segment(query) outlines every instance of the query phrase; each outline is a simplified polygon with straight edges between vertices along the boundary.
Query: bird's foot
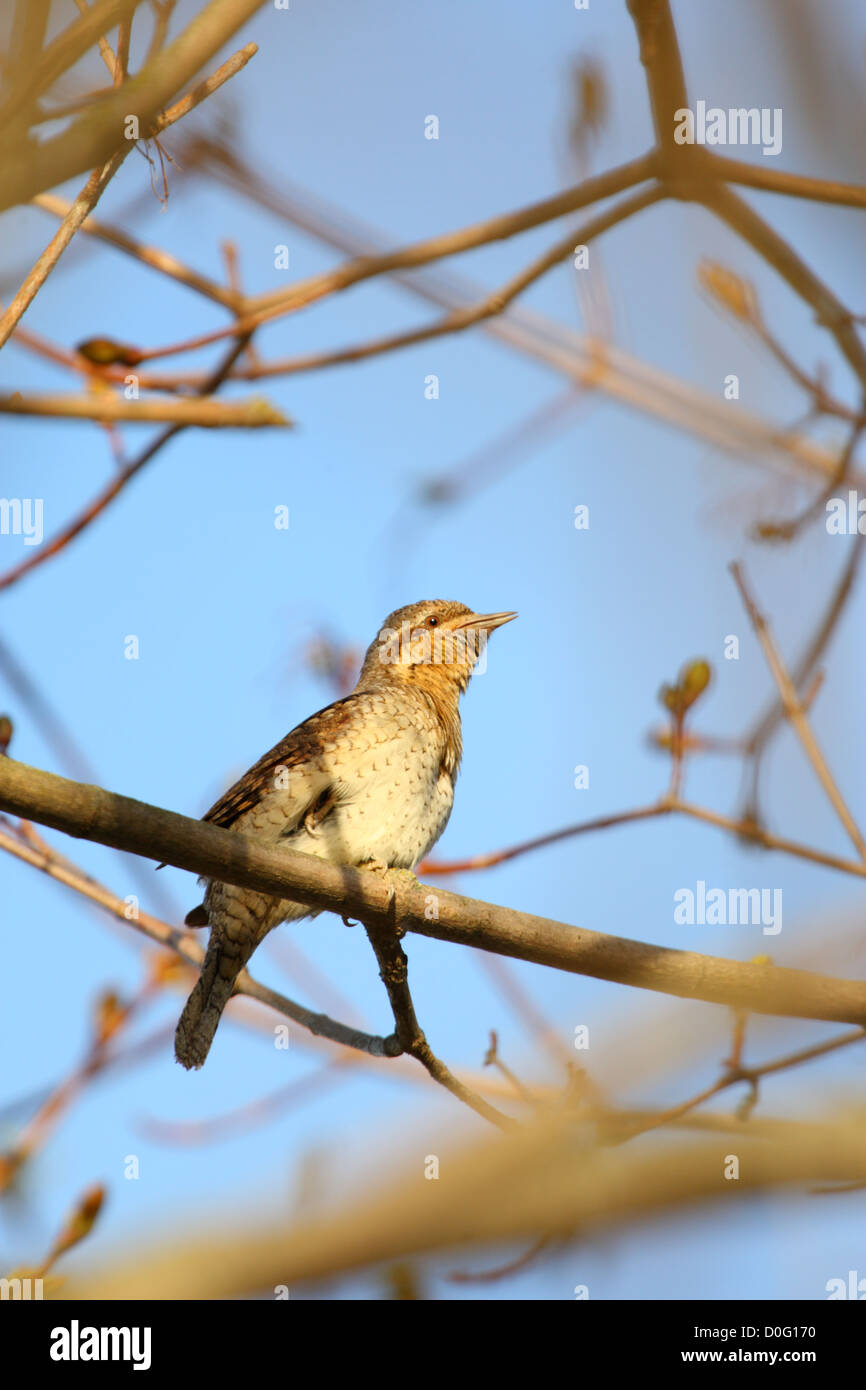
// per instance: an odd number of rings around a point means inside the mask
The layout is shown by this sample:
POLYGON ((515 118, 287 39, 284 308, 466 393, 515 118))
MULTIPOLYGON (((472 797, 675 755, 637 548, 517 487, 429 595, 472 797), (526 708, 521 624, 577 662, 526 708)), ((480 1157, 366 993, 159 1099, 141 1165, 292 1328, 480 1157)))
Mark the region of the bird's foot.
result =
POLYGON ((408 868, 393 868, 388 871, 392 881, 395 880, 406 888, 413 888, 419 886, 419 882, 413 870, 408 868))
POLYGON ((386 862, 376 858, 372 858, 363 862, 360 867, 383 878, 388 889, 387 910, 391 907, 396 896, 396 890, 391 878, 393 871, 386 862))
POLYGON ((396 900, 397 886, 412 887, 417 886, 418 881, 412 869, 393 867, 378 859, 372 859, 364 862, 361 867, 381 875, 385 880, 388 890, 387 911, 391 908, 396 900))
POLYGON ((384 876, 391 872, 390 866, 384 861, 377 858, 372 858, 362 862, 360 867, 366 870, 380 874, 384 876))

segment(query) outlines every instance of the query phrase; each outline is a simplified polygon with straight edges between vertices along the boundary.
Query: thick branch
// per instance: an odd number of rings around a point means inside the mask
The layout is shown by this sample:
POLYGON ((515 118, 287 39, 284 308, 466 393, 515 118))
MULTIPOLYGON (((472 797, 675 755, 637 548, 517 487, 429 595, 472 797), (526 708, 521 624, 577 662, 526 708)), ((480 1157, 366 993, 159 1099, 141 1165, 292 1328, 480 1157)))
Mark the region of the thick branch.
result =
POLYGON ((48 88, 62 73, 75 64, 103 33, 131 16, 142 0, 98 0, 87 12, 64 30, 44 48, 34 62, 26 66, 0 107, 0 126, 19 118, 36 96, 48 88))
POLYGON ((720 1179, 722 1149, 718 1138, 620 1149, 580 1147, 572 1125, 546 1123, 447 1154, 449 1181, 420 1185, 414 1169, 393 1170, 374 1188, 368 1187, 340 1208, 304 1218, 289 1227, 251 1214, 230 1237, 202 1227, 183 1236, 175 1225, 148 1249, 126 1252, 111 1264, 96 1267, 62 1291, 68 1299, 179 1299, 234 1298, 279 1285, 290 1285, 444 1250, 547 1236, 591 1239, 608 1230, 632 1230, 637 1220, 667 1221, 703 1202, 723 1203, 726 1214, 736 1200, 732 1187, 749 1194, 814 1182, 862 1181, 866 1173, 866 1142, 859 1122, 825 1124, 790 1123, 760 1137, 736 1136, 742 1174, 736 1184, 720 1179))
POLYGON ((683 148, 674 144, 674 112, 687 106, 687 94, 684 73, 676 34, 668 0, 628 0, 628 7, 634 21, 640 45, 640 59, 645 68, 656 136, 660 154, 670 162, 674 157, 682 160, 683 148))
POLYGON ((389 885, 377 874, 331 864, 298 853, 262 845, 251 838, 0 757, 0 808, 70 834, 280 897, 292 897, 375 926, 396 922, 404 930, 609 981, 767 1014, 866 1025, 866 984, 772 966, 726 960, 598 933, 424 886, 389 885))

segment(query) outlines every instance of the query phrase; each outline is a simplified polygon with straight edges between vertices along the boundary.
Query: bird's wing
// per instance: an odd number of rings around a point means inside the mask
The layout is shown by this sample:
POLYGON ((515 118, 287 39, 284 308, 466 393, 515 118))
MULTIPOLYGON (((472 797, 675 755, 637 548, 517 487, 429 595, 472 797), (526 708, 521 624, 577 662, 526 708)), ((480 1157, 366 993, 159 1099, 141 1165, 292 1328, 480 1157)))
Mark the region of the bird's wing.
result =
MULTIPOLYGON (((274 788, 277 769, 284 768, 292 775, 291 798, 294 802, 290 815, 288 803, 285 829, 287 833, 305 820, 313 826, 320 824, 334 808, 340 798, 342 788, 322 765, 322 755, 330 744, 351 721, 357 709, 352 702, 360 698, 354 693, 313 714, 264 755, 211 807, 201 820, 226 828, 238 823, 274 788)), ((202 903, 187 914, 185 924, 191 927, 202 927, 208 925, 208 915, 202 903)))
POLYGON ((353 693, 312 715, 260 758, 202 817, 203 821, 229 828, 258 804, 267 793, 274 789, 277 768, 298 772, 303 768, 303 777, 296 781, 298 822, 314 807, 327 788, 328 778, 318 765, 329 743, 350 720, 355 711, 352 702, 360 697, 353 693))

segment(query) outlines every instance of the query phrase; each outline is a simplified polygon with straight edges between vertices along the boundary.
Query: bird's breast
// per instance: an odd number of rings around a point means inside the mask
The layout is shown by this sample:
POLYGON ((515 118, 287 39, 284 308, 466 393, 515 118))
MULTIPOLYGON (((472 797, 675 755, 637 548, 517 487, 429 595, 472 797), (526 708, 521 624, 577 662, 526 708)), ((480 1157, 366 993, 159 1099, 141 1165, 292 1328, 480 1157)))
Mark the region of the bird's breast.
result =
POLYGON ((310 831, 304 824, 292 838, 292 847, 338 862, 356 864, 375 858, 395 867, 412 868, 439 838, 450 816, 454 791, 452 777, 441 769, 441 752, 437 738, 410 728, 376 742, 357 741, 354 748, 342 746, 327 757, 326 766, 338 791, 332 811, 310 831))

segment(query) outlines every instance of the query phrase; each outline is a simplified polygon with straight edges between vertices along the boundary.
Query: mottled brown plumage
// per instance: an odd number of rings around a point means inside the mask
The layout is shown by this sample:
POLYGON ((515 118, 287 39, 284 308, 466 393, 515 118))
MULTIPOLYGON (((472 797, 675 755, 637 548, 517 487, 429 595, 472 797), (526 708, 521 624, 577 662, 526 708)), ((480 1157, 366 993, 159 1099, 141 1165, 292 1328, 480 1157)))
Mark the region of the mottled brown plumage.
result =
MULTIPOLYGON (((389 615, 366 654, 354 692, 312 715, 270 750, 206 812, 207 821, 342 864, 413 868, 442 834, 450 814, 462 750, 459 703, 491 630, 514 617, 513 613, 478 615, 461 603, 439 600, 412 604, 389 615)), ((187 925, 211 925, 211 935, 202 973, 179 1021, 175 1043, 177 1059, 186 1067, 202 1066, 238 974, 264 936, 280 922, 317 914, 308 905, 209 880, 203 905, 187 915, 187 925)))

